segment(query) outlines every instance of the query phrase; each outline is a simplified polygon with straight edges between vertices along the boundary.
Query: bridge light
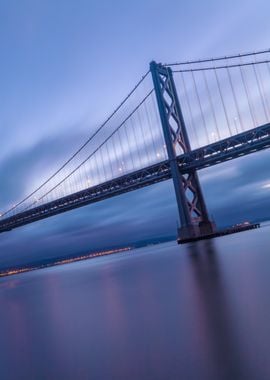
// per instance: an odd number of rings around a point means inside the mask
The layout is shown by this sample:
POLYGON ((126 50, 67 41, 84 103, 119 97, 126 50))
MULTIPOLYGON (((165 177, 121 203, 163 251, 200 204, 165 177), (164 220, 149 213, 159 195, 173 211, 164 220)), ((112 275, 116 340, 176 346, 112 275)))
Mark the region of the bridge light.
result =
POLYGON ((211 135, 212 140, 215 141, 217 140, 217 136, 215 132, 212 132, 211 135))
POLYGON ((160 156, 160 153, 158 151, 156 155, 159 159, 160 156))

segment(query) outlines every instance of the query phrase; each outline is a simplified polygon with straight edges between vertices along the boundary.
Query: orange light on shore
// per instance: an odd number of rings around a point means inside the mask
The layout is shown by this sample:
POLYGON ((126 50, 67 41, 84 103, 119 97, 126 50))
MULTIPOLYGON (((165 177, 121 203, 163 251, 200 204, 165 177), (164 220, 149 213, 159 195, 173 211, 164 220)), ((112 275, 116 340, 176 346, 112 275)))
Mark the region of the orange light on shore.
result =
POLYGON ((114 249, 103 251, 95 252, 80 256, 77 257, 64 259, 53 262, 49 264, 46 264, 35 267, 9 268, 11 269, 1 272, 0 273, 0 277, 2 277, 19 274, 26 272, 35 270, 42 269, 58 265, 62 265, 71 263, 84 260, 90 259, 95 257, 108 255, 132 250, 132 247, 123 247, 125 248, 114 249))

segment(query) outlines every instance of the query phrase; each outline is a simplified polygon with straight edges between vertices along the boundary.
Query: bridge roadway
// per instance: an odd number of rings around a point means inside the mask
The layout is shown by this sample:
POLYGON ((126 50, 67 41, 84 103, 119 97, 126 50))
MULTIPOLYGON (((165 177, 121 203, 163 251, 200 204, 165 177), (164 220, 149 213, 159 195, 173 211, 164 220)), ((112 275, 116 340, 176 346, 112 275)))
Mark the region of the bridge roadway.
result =
MULTIPOLYGON (((128 192, 166 180, 171 178, 170 164, 167 160, 139 170, 100 184, 30 209, 26 211, 18 213, 13 216, 0 220, 0 233, 6 231, 70 210, 128 192)), ((258 127, 250 130, 194 150, 189 153, 178 156, 177 159, 180 170, 184 175, 192 170, 199 170, 211 166, 255 152, 265 149, 270 147, 270 123, 258 127)))

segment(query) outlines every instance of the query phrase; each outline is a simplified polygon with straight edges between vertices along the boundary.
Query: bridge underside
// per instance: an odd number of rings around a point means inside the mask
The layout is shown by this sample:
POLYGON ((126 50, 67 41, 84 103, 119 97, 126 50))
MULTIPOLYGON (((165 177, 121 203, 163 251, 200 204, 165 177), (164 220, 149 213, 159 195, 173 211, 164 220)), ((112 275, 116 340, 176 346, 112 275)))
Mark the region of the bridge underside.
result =
MULTIPOLYGON (((84 190, 17 214, 11 217, 6 218, 0 221, 0 233, 6 231, 55 215, 89 204, 93 203, 118 195, 157 183, 171 178, 170 166, 169 161, 164 161, 157 164, 139 170, 84 190)), ((183 174, 188 173, 192 170, 198 170, 265 149, 270 147, 270 123, 264 125, 228 138, 194 150, 189 153, 178 156, 177 159, 180 170, 183 174)))

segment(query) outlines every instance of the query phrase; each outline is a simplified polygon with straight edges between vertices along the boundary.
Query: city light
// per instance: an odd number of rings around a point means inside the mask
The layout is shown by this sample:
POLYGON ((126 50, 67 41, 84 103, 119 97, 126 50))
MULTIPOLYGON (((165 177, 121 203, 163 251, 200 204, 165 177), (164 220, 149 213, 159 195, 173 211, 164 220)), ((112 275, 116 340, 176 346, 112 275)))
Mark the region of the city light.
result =
POLYGON ((132 247, 125 247, 121 248, 102 251, 94 252, 79 256, 71 258, 64 259, 60 259, 50 263, 37 266, 26 267, 16 268, 11 268, 7 270, 0 272, 0 277, 2 277, 19 274, 39 269, 42 269, 58 265, 62 265, 93 258, 101 256, 104 256, 113 254, 117 253, 126 252, 132 250, 132 247))

